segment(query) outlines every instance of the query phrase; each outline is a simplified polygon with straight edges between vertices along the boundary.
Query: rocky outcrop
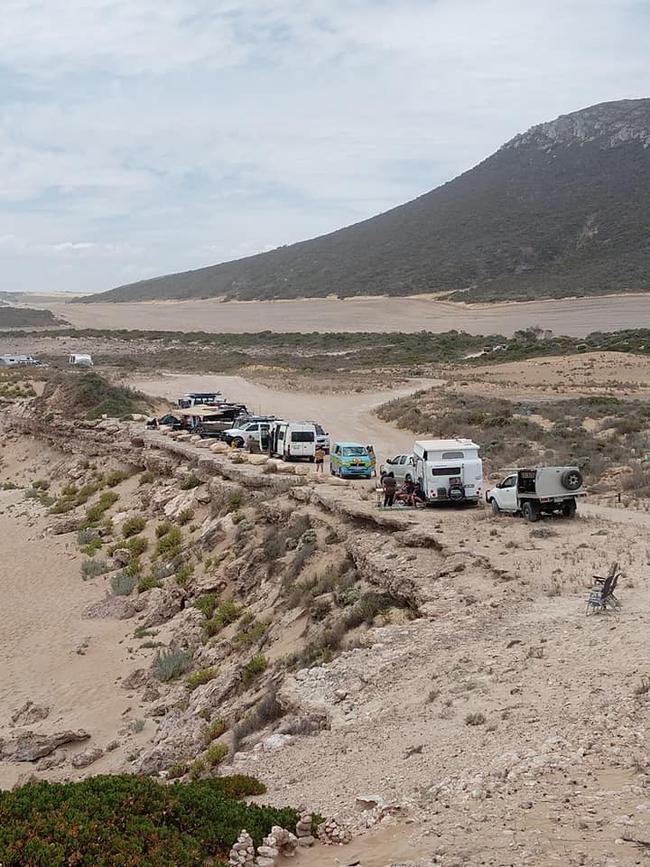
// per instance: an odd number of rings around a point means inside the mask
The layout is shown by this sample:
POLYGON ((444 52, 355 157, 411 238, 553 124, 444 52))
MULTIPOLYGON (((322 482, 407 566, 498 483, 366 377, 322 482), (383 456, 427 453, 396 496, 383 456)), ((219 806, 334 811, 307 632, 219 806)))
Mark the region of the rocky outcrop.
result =
POLYGON ((69 743, 84 741, 90 739, 90 734, 83 730, 68 730, 53 734, 39 734, 32 731, 25 731, 8 740, 0 740, 0 760, 18 762, 34 762, 52 753, 59 747, 69 743))
POLYGON ((50 708, 43 705, 38 705, 29 700, 11 715, 11 724, 20 726, 31 725, 47 718, 50 712, 50 708))

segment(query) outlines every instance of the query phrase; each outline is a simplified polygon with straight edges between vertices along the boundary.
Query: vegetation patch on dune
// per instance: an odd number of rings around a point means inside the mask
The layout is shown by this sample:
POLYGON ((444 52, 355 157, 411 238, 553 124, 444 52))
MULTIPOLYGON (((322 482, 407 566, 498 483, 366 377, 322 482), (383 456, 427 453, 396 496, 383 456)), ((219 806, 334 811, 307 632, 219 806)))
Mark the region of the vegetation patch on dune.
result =
POLYGON ((252 777, 238 776, 164 785, 143 777, 122 775, 95 777, 72 783, 31 783, 13 791, 0 792, 0 862, 7 867, 61 867, 74 864, 92 864, 98 867, 120 864, 142 867, 199 867, 212 857, 217 865, 226 863, 229 850, 242 828, 246 828, 258 846, 274 825, 290 828, 295 826, 299 814, 291 808, 280 809, 243 803, 243 798, 264 793, 266 788, 252 777))

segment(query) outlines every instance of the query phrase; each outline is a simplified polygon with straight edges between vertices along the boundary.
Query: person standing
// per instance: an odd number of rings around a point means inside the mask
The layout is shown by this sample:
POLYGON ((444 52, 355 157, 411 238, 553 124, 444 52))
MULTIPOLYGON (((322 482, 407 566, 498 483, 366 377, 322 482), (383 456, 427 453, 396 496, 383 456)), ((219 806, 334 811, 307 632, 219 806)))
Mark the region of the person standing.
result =
POLYGON ((324 449, 320 446, 318 446, 315 452, 315 460, 316 472, 324 473, 324 465, 325 453, 324 449))
POLYGON ((393 506, 397 486, 393 471, 389 472, 382 480, 382 485, 384 492, 384 508, 393 506))

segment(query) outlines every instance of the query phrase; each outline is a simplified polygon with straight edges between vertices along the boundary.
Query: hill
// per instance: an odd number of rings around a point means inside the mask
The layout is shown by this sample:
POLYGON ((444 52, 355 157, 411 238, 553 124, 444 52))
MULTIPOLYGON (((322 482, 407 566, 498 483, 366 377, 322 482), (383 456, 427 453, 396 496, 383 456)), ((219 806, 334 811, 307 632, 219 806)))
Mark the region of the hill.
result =
POLYGON ((600 104, 534 127, 510 141, 485 161, 450 182, 410 202, 371 219, 318 238, 232 262, 131 284, 85 299, 119 301, 221 297, 228 299, 258 299, 378 294, 401 295, 429 292, 449 292, 453 300, 484 301, 599 294, 650 290, 650 98, 600 104))
POLYGON ((49 310, 36 309, 23 307, 15 307, 5 304, 0 301, 0 328, 31 328, 59 326, 69 324, 64 320, 57 317, 49 310))

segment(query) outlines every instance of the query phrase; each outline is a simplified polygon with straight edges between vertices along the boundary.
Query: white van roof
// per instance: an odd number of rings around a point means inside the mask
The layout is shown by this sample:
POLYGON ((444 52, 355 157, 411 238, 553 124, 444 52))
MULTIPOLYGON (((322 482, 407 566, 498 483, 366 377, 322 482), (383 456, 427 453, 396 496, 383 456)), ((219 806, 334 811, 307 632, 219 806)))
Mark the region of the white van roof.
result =
POLYGON ((454 438, 450 439, 436 439, 415 441, 415 450, 423 452, 432 451, 470 449, 480 449, 479 445, 466 438, 454 438))

